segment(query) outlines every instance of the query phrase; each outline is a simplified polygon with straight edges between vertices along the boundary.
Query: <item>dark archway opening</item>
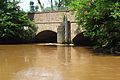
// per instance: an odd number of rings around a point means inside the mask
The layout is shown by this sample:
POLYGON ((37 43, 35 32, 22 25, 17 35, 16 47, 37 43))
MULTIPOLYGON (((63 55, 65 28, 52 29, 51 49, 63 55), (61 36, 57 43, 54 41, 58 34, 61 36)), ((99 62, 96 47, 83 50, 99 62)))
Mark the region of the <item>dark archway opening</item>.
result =
POLYGON ((46 31, 43 31, 37 34, 35 38, 36 42, 39 43, 57 43, 57 33, 49 30, 44 30, 46 31))
POLYGON ((73 40, 72 40, 74 45, 87 46, 93 45, 92 44, 92 42, 89 37, 84 36, 84 34, 82 33, 80 33, 74 37, 73 40))

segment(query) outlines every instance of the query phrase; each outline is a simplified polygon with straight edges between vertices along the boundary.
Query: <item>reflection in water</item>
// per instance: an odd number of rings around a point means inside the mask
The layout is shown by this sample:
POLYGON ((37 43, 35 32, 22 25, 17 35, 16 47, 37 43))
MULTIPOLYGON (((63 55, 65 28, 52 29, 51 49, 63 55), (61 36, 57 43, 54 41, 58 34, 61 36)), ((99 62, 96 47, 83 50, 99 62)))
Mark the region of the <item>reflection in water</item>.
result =
POLYGON ((71 62, 71 47, 67 46, 69 47, 61 47, 63 46, 59 47, 61 46, 57 47, 57 56, 60 62, 61 62, 67 65, 68 64, 71 62))
POLYGON ((110 56, 94 56, 90 54, 92 54, 87 47, 74 47, 56 46, 51 46, 33 45, 0 45, 0 80, 120 80, 120 57, 110 56))

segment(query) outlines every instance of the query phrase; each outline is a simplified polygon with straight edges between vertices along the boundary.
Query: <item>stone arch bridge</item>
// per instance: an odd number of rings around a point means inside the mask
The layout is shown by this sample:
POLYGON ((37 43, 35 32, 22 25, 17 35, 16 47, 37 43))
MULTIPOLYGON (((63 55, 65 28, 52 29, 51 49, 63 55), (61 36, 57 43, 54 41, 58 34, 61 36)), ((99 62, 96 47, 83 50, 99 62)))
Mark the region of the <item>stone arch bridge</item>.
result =
POLYGON ((59 25, 60 27, 60 25, 63 21, 64 14, 65 16, 66 14, 69 22, 70 20, 71 30, 71 42, 80 32, 80 30, 78 26, 77 27, 77 22, 75 20, 75 11, 54 11, 52 12, 43 12, 29 13, 29 17, 35 21, 37 28, 38 26, 37 36, 36 36, 38 40, 38 41, 43 42, 56 42, 57 40, 56 41, 57 37, 56 39, 57 35, 57 29, 59 25))

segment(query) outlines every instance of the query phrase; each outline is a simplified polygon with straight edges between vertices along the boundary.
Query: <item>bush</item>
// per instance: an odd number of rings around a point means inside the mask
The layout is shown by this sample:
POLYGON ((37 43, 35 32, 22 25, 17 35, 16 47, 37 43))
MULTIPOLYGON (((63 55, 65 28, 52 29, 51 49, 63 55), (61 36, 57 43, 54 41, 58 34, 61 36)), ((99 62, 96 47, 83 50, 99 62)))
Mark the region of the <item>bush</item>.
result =
POLYGON ((24 41, 29 41, 33 39, 36 34, 37 28, 36 28, 34 23, 32 23, 34 22, 30 20, 27 15, 24 11, 20 10, 20 8, 21 7, 17 6, 19 2, 15 1, 11 2, 0 1, 0 4, 2 4, 0 7, 0 41, 9 41, 7 42, 12 41, 17 41, 15 42, 24 41))
POLYGON ((76 18, 78 21, 80 26, 85 30, 84 35, 90 37, 94 42, 94 48, 97 49, 101 48, 110 50, 120 50, 120 1, 118 0, 74 0, 73 2, 72 0, 71 7, 74 8, 76 10, 77 10, 76 18))

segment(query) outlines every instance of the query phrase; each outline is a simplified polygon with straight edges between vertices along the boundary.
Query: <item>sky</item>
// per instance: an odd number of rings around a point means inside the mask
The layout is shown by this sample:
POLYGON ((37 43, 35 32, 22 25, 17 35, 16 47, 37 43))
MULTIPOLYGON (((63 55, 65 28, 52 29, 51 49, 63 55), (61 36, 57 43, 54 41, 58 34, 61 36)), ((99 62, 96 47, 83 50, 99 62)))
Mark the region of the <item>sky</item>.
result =
MULTIPOLYGON (((19 4, 21 8, 25 11, 29 11, 29 5, 30 1, 34 1, 35 5, 39 4, 37 2, 37 0, 20 0, 20 4, 19 4)), ((50 6, 50 0, 40 0, 42 4, 43 3, 44 3, 44 7, 46 7, 50 6)))

